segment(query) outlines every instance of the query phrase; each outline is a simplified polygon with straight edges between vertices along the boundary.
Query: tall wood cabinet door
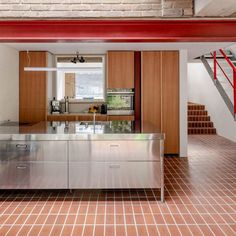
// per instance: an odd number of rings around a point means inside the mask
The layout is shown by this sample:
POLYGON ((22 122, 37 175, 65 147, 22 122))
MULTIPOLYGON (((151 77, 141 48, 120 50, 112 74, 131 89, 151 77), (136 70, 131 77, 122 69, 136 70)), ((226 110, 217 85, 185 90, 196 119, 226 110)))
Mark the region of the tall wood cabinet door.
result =
POLYGON ((130 51, 108 51, 108 58, 107 56, 108 64, 107 62, 108 69, 108 73, 107 86, 109 89, 116 88, 120 88, 125 89, 130 88, 134 88, 134 52, 130 51))
POLYGON ((142 60, 141 93, 141 126, 142 132, 161 132, 161 52, 155 52, 142 52, 142 56, 141 60, 142 60))
POLYGON ((47 102, 47 72, 34 72, 24 71, 24 67, 47 67, 47 52, 31 52, 27 53, 26 51, 21 51, 19 55, 19 70, 20 68, 19 75, 19 118, 20 122, 34 123, 46 120, 47 102))
POLYGON ((163 51, 162 54, 162 132, 166 134, 165 147, 165 153, 171 154, 175 154, 179 153, 179 53, 176 51, 163 51))

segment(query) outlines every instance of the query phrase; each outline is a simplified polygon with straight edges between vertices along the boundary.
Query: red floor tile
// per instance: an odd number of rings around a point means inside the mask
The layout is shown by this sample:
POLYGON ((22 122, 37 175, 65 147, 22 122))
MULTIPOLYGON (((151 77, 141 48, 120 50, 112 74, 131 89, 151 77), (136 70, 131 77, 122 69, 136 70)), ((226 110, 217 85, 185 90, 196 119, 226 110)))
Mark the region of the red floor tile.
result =
POLYGON ((188 158, 165 157, 165 203, 160 202, 160 191, 155 189, 137 190, 92 190, 77 190, 72 192, 51 190, 43 191, 0 191, 0 235, 21 235, 25 236, 66 235, 80 236, 93 235, 97 236, 112 235, 120 236, 171 235, 177 236, 194 235, 215 236, 222 235, 236 235, 236 186, 235 181, 236 175, 235 168, 236 144, 217 136, 197 136, 190 136, 188 158))

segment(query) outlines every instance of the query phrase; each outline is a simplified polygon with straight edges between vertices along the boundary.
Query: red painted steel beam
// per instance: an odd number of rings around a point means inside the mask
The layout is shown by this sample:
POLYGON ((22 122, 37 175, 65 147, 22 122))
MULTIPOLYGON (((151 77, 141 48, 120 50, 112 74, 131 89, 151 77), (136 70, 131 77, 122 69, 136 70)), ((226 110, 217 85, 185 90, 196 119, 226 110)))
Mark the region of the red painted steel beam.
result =
POLYGON ((236 41, 236 20, 18 20, 6 21, 2 20, 0 23, 0 42, 77 42, 75 41, 88 42, 92 41, 95 42, 225 42, 236 41))

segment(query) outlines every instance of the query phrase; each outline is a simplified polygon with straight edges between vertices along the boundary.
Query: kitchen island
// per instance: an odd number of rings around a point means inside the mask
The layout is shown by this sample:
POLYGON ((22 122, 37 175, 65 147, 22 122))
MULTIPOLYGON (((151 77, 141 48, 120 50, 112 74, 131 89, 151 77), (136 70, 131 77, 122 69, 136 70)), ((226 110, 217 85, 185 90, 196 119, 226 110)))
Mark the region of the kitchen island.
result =
POLYGON ((4 124, 0 126, 0 189, 104 189, 161 188, 161 200, 164 201, 164 186, 163 149, 164 135, 156 133, 136 133, 134 128, 135 124, 130 121, 111 121, 109 122, 43 122, 33 125, 21 125, 13 123, 4 124))

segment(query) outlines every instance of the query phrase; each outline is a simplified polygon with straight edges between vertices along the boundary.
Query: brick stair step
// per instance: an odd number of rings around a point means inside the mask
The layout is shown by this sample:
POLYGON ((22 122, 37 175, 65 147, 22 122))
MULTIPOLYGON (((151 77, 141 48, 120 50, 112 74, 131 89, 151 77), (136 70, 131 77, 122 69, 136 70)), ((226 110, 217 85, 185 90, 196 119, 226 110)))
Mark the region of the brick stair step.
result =
POLYGON ((188 134, 216 134, 216 129, 214 128, 188 128, 188 134))
POLYGON ((188 121, 210 121, 210 116, 202 116, 198 115, 200 116, 188 116, 188 121))
POLYGON ((201 115, 199 116, 205 115, 206 116, 207 115, 207 111, 203 110, 190 110, 192 111, 188 111, 188 115, 191 116, 196 116, 201 115))
POLYGON ((188 109, 189 111, 192 110, 205 110, 205 106, 203 105, 194 105, 190 104, 192 105, 188 105, 188 109))
POLYGON ((214 127, 213 122, 209 121, 204 122, 200 121, 201 122, 197 121, 197 122, 195 121, 193 122, 188 122, 188 128, 212 128, 214 127))

